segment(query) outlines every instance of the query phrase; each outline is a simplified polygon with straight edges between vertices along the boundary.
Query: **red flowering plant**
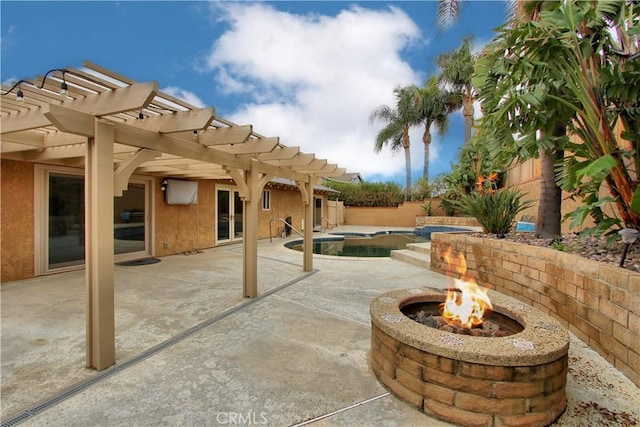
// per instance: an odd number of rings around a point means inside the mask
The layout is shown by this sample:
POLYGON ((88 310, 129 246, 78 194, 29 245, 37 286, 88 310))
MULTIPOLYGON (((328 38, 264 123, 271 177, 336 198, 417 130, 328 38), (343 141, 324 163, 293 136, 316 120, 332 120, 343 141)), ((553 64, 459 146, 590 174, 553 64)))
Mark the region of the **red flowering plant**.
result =
POLYGON ((498 173, 492 172, 487 176, 479 175, 476 184, 476 191, 473 191, 469 194, 463 194, 457 204, 463 213, 475 217, 483 228, 486 233, 491 233, 503 236, 511 230, 517 215, 523 210, 530 206, 533 201, 521 201, 524 194, 515 188, 508 188, 498 191, 498 173))
POLYGON ((497 191, 498 183, 498 172, 491 172, 488 177, 480 175, 477 178, 476 185, 476 189, 479 193, 484 194, 493 194, 497 191))

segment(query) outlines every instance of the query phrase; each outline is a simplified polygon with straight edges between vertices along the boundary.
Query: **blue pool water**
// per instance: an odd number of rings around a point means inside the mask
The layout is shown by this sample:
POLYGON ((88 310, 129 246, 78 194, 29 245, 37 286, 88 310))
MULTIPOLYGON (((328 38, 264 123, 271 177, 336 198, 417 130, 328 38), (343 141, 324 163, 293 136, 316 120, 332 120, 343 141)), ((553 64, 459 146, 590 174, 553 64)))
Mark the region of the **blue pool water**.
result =
MULTIPOLYGON (((341 233, 335 237, 324 237, 314 239, 313 246, 313 254, 353 257, 389 257, 391 250, 405 249, 408 243, 414 243, 429 242, 432 232, 457 231, 466 231, 458 228, 448 227, 438 227, 428 226, 428 227, 415 228, 414 232, 398 231, 385 231, 372 234, 352 233, 341 233)), ((285 246, 295 250, 302 251, 302 240, 295 240, 286 244, 285 246)))

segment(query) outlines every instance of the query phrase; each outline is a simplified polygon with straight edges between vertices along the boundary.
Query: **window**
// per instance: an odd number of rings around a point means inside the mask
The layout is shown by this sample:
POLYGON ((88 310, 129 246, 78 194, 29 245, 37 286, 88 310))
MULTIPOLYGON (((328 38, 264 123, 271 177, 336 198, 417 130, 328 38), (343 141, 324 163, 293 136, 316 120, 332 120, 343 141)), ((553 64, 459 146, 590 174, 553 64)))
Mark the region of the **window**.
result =
POLYGON ((262 197, 262 210, 265 211, 270 211, 271 206, 270 191, 271 190, 263 190, 262 197))

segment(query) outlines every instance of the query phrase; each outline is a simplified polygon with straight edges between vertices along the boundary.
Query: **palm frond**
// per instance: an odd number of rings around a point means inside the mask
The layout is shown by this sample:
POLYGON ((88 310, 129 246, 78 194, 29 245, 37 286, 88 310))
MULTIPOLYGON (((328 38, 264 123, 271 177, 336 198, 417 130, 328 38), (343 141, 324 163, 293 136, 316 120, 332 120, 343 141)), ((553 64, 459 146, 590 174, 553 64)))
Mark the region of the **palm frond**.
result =
POLYGON ((442 30, 449 28, 457 19, 459 17, 461 5, 467 2, 467 0, 438 0, 438 9, 436 21, 438 28, 442 30))

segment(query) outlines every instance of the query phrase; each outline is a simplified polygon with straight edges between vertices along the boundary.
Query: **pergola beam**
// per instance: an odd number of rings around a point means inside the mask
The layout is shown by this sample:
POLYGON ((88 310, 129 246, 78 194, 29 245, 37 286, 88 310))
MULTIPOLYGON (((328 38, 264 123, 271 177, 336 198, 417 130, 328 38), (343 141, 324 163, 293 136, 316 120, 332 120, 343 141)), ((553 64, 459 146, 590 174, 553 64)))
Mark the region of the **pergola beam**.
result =
POLYGON ((286 160, 278 160, 271 163, 277 166, 286 166, 290 167, 295 166, 305 166, 310 164, 315 158, 314 154, 306 153, 299 153, 296 157, 286 160))
POLYGON ((170 114, 162 114, 155 116, 150 116, 136 122, 136 126, 142 128, 163 133, 174 133, 197 130, 206 128, 215 118, 215 108, 204 108, 185 112, 177 112, 170 114))
MULTIPOLYGON (((42 150, 38 150, 24 151, 7 155, 3 155, 4 158, 22 161, 41 161, 58 160, 68 158, 76 158, 84 155, 84 145, 86 142, 86 138, 83 138, 84 142, 71 145, 58 146, 54 147, 46 148, 42 150)), ((119 144, 114 145, 114 155, 135 152, 137 148, 119 144)))
MULTIPOLYGON (((205 131, 198 132, 197 138, 197 142, 205 146, 209 146, 233 144, 239 144, 245 142, 249 137, 253 131, 252 125, 245 125, 243 126, 236 126, 225 128, 208 129, 205 131)), ((188 134, 185 139, 192 138, 188 134)))
POLYGON ((260 173, 269 174, 275 176, 294 180, 303 181, 308 181, 309 175, 296 172, 291 169, 286 168, 272 165, 263 162, 259 162, 256 167, 260 173))
POLYGON ((299 172, 309 174, 315 177, 324 177, 331 176, 338 168, 336 164, 328 164, 328 163, 323 166, 310 169, 306 167, 302 167, 299 169, 295 169, 299 172))
POLYGON ((4 140, 0 142, 0 151, 4 158, 8 158, 11 153, 17 153, 29 150, 33 150, 35 148, 32 146, 27 146, 19 143, 9 142, 4 140))
POLYGON ((279 143, 279 137, 273 137, 271 138, 266 138, 254 140, 249 140, 245 142, 240 144, 236 144, 228 148, 229 149, 221 147, 219 149, 227 151, 234 154, 248 154, 267 153, 273 150, 279 143))
MULTIPOLYGON (((155 150, 172 155, 193 160, 246 170, 250 167, 251 159, 243 156, 204 146, 196 142, 184 140, 133 126, 126 123, 113 123, 115 135, 115 143, 127 146, 155 150)), ((92 116, 86 113, 55 105, 51 105, 47 114, 48 119, 65 132, 92 137, 93 129, 91 125, 92 116)), ((258 172, 291 179, 306 181, 305 174, 298 173, 290 168, 283 167, 262 162, 258 162, 256 166, 258 172)), ((71 147, 52 147, 36 152, 32 151, 23 153, 20 158, 24 160, 42 160, 48 158, 62 158, 66 155, 63 149, 71 147)), ((296 162, 301 163, 313 161, 313 155, 301 154, 296 162)), ((69 157, 77 157, 79 153, 67 151, 69 157)))
POLYGON ((325 167, 327 164, 327 160, 325 159, 313 159, 309 164, 302 166, 292 166, 293 169, 299 172, 318 171, 325 167))
POLYGON ((175 170, 171 171, 167 171, 155 172, 156 176, 170 177, 198 179, 230 179, 229 175, 225 173, 219 174, 215 171, 209 172, 194 171, 184 170, 175 170))
POLYGON ((344 175, 346 172, 346 168, 337 168, 332 171, 324 171, 323 170, 321 174, 314 173, 314 175, 320 175, 323 177, 338 177, 344 175))
POLYGON ((208 148, 196 143, 178 139, 165 135, 142 129, 137 128, 124 124, 114 124, 115 136, 116 142, 142 148, 147 148, 187 158, 244 169, 250 168, 250 164, 248 159, 241 158, 232 154, 208 148))
POLYGON ((178 158, 168 158, 170 159, 160 157, 148 162, 145 166, 171 166, 178 165, 176 166, 185 165, 190 165, 199 164, 210 165, 209 163, 199 162, 194 160, 177 157, 178 158))
POLYGON ((291 159, 298 155, 300 151, 300 147, 278 147, 267 153, 258 154, 257 159, 261 161, 280 160, 286 160, 291 159))
MULTIPOLYGON (((179 139, 169 136, 123 123, 113 123, 116 143, 142 148, 155 150, 182 157, 230 166, 243 169, 249 168, 250 160, 236 155, 205 147, 197 143, 179 139)), ((89 126, 89 122, 92 116, 86 113, 55 105, 51 105, 47 116, 49 120, 66 132, 92 137, 93 130, 89 126)))
POLYGON ((2 137, 2 143, 8 142, 25 145, 27 149, 41 148, 45 148, 45 134, 41 132, 29 131, 23 131, 4 135, 2 137))
MULTIPOLYGON (((145 107, 157 93, 157 81, 147 83, 138 83, 133 85, 97 95, 90 95, 81 99, 63 101, 60 106, 86 113, 92 116, 100 116, 138 109, 145 107)), ((6 121, 3 117, 1 133, 5 134, 49 126, 51 122, 46 115, 55 104, 48 104, 39 109, 20 114, 16 117, 6 121)))

